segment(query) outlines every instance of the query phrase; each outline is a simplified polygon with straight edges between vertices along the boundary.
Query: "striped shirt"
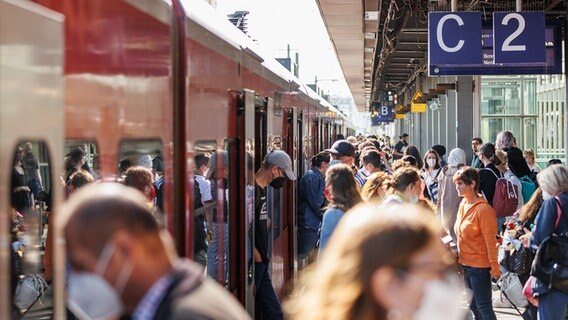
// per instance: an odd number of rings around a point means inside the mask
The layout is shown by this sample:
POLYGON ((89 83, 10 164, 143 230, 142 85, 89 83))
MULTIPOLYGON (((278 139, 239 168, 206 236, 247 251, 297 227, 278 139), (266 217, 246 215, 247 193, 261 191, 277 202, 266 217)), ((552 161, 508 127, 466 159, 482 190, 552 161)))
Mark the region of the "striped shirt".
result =
POLYGON ((156 314, 158 308, 165 296, 173 280, 171 275, 167 274, 154 283, 151 287, 146 293, 141 300, 137 305, 133 313, 132 320, 150 320, 154 318, 156 314))

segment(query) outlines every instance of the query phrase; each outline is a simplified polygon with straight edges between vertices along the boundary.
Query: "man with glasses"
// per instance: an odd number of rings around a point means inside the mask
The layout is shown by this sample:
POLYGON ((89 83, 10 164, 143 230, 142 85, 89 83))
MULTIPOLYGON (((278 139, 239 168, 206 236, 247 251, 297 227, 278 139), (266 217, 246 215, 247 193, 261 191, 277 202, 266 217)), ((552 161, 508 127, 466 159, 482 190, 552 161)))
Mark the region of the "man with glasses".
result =
POLYGON ((255 285, 256 291, 255 300, 257 309, 263 319, 283 319, 283 315, 280 303, 277 298, 271 280, 268 270, 270 261, 268 255, 269 234, 267 225, 268 215, 266 195, 266 187, 269 185, 275 189, 279 189, 283 187, 287 179, 292 180, 296 180, 296 176, 292 169, 292 163, 290 158, 286 152, 279 150, 272 150, 264 159, 259 169, 255 175, 256 186, 255 207, 255 246, 254 250, 255 272, 255 285))

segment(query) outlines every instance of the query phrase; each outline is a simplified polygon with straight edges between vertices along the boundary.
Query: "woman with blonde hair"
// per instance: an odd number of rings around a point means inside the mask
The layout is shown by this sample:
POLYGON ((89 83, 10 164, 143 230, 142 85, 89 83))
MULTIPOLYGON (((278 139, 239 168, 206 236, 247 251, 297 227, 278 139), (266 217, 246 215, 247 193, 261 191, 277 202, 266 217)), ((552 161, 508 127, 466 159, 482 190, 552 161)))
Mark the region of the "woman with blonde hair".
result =
POLYGON ((337 229, 333 238, 318 264, 306 273, 302 279, 305 285, 291 300, 284 304, 284 308, 290 319, 308 319, 313 320, 336 319, 420 319, 452 320, 464 318, 463 297, 463 287, 452 266, 452 261, 439 239, 440 230, 438 222, 415 206, 381 208, 376 204, 367 204, 356 207, 348 213, 337 229))
POLYGON ((391 179, 388 183, 388 190, 392 193, 384 199, 384 204, 389 205, 406 203, 417 204, 423 191, 423 183, 419 173, 414 167, 404 166, 395 171, 391 179))
POLYGON ((386 197, 387 193, 388 185, 390 180, 390 176, 384 172, 377 172, 370 175, 367 180, 361 191, 362 200, 368 202, 372 201, 376 201, 380 202, 386 197))
MULTIPOLYGON (((567 232, 568 228, 568 168, 561 165, 553 165, 539 172, 537 179, 542 190, 543 204, 536 216, 535 225, 531 235, 530 244, 530 248, 537 248, 549 237, 553 234, 561 235, 567 232)), ((551 287, 539 279, 536 280, 532 287, 533 293, 538 299, 538 319, 543 320, 554 319, 564 319, 565 310, 568 305, 568 294, 551 287)))
POLYGON ((328 194, 329 205, 323 215, 319 241, 319 255, 324 250, 335 228, 346 211, 353 207, 361 201, 361 197, 350 166, 343 164, 337 164, 328 168, 326 172, 326 177, 325 181, 328 194))

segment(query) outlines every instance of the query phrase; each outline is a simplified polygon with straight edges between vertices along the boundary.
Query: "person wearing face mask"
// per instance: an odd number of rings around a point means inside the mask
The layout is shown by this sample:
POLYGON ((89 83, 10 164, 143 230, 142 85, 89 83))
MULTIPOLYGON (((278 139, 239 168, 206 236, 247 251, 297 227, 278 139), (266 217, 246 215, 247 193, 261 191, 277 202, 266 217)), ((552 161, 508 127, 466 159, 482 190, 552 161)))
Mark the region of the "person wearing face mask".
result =
POLYGON ((454 229, 457 239, 457 245, 460 265, 462 265, 466 287, 472 290, 473 298, 469 306, 475 319, 496 320, 496 316, 493 310, 491 282, 492 279, 500 279, 500 268, 497 258, 497 248, 496 237, 498 233, 495 221, 495 212, 485 199, 478 193, 479 177, 477 170, 470 167, 464 167, 457 171, 453 178, 459 196, 464 198, 460 205, 454 229))
POLYGON ((284 305, 287 316, 293 320, 361 319, 448 320, 464 319, 466 309, 462 307, 465 301, 463 283, 458 277, 452 266, 452 260, 439 239, 440 229, 439 224, 434 218, 415 206, 407 205, 385 208, 375 203, 355 207, 345 217, 339 225, 325 252, 314 269, 307 272, 299 288, 284 305))
POLYGON ((424 156, 424 163, 421 174, 426 186, 425 189, 425 194, 434 204, 438 204, 438 191, 439 185, 438 180, 440 176, 441 170, 442 165, 440 163, 440 159, 437 152, 433 149, 429 149, 424 156))
POLYGON ((339 140, 334 143, 330 149, 323 150, 326 152, 329 152, 331 155, 331 160, 330 164, 333 165, 342 163, 351 166, 354 164, 355 156, 355 148, 349 141, 345 140, 339 140))
POLYGON ((406 203, 417 204, 423 191, 422 180, 418 171, 414 167, 408 166, 403 166, 395 170, 391 180, 388 183, 388 190, 392 193, 383 200, 383 205, 388 206, 406 203))
POLYGON ((440 175, 438 204, 440 208, 442 223, 444 229, 452 238, 454 244, 457 242, 454 227, 461 200, 457 192, 455 185, 452 180, 454 175, 461 167, 465 165, 466 159, 465 151, 459 148, 451 149, 448 159, 448 164, 442 169, 442 173, 440 175))
POLYGON ((309 256, 316 244, 318 239, 318 229, 321 223, 325 201, 324 197, 325 181, 325 175, 326 171, 329 166, 329 154, 326 152, 321 152, 311 158, 312 168, 306 172, 299 182, 298 231, 298 259, 302 260, 309 256))
POLYGON ((255 239, 254 243, 255 279, 254 279, 256 291, 255 298, 255 306, 258 312, 263 318, 270 319, 282 319, 283 317, 281 306, 276 296, 268 270, 269 266, 268 247, 269 239, 268 224, 267 226, 268 213, 266 195, 266 187, 270 185, 273 189, 278 189, 282 188, 287 180, 297 180, 292 168, 292 161, 286 152, 279 150, 274 150, 266 155, 259 169, 255 175, 256 188, 255 207, 255 239))
POLYGON ((361 155, 362 166, 357 172, 354 177, 360 188, 364 186, 369 176, 374 173, 381 171, 381 161, 382 159, 380 153, 375 149, 365 149, 361 155))
POLYGON ((161 228, 147 205, 146 197, 140 192, 117 183, 100 183, 85 187, 76 192, 56 219, 63 228, 60 241, 65 241, 68 260, 72 268, 68 281, 68 307, 80 319, 116 319, 124 315, 134 319, 250 319, 249 315, 231 295, 213 281, 202 277, 203 271, 199 265, 189 260, 177 258, 172 240, 167 231, 161 228))
POLYGON ((347 211, 362 201, 359 191, 350 167, 344 164, 340 164, 335 166, 331 166, 326 173, 326 188, 329 194, 329 204, 323 216, 320 233, 318 258, 322 254, 337 225, 347 211))
MULTIPOLYGON (((549 167, 541 171, 537 176, 538 182, 542 191, 542 197, 544 201, 535 219, 535 225, 530 236, 530 248, 536 251, 543 241, 554 233, 559 235, 565 233, 568 229, 568 170, 565 166, 556 164, 549 167), (556 206, 560 205, 560 210, 556 206), (561 216, 557 216, 559 211, 561 216)), ((545 320, 560 319, 564 319, 566 309, 568 305, 568 294, 552 288, 537 278, 532 288, 534 296, 538 297, 538 319, 545 320)))

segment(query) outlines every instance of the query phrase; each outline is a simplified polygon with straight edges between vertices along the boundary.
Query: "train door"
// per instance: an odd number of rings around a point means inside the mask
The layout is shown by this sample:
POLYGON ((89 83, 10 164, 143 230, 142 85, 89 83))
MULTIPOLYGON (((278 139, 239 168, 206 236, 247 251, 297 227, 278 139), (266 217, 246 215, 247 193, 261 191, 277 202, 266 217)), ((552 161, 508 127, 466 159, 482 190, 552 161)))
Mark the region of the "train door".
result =
MULTIPOLYGON (((292 107, 286 110, 285 124, 283 129, 284 143, 283 149, 290 155, 297 179, 296 181, 289 181, 288 186, 285 191, 284 202, 284 217, 282 225, 283 242, 288 251, 284 261, 284 283, 291 283, 291 279, 296 273, 298 267, 297 254, 297 190, 298 182, 303 174, 303 167, 301 143, 302 139, 298 134, 301 130, 301 123, 297 108, 292 107)), ((285 286, 284 290, 290 289, 285 286)))
POLYGON ((245 90, 241 92, 231 92, 234 111, 237 123, 234 142, 229 144, 229 162, 235 170, 229 170, 229 199, 235 199, 234 203, 229 206, 229 233, 232 239, 229 243, 229 289, 253 317, 255 310, 253 289, 254 275, 254 263, 253 259, 254 237, 255 182, 254 175, 262 160, 260 156, 265 149, 266 125, 266 101, 256 96, 253 91, 245 90))
POLYGON ((63 51, 64 45, 63 16, 33 3, 0 0, 0 151, 2 155, 0 159, 0 284, 0 319, 39 318, 64 318, 64 294, 63 257, 61 248, 54 248, 56 241, 51 241, 59 230, 52 228, 47 232, 48 223, 53 224, 53 215, 60 205, 62 195, 58 177, 63 161, 61 156, 62 150, 64 120, 63 101, 63 51), (33 290, 32 295, 26 296, 21 289, 32 283, 36 283, 39 290, 33 290), (47 285, 44 267, 54 272, 50 275, 51 285, 47 285), (43 294, 44 304, 38 303, 41 289, 52 288, 43 294))

